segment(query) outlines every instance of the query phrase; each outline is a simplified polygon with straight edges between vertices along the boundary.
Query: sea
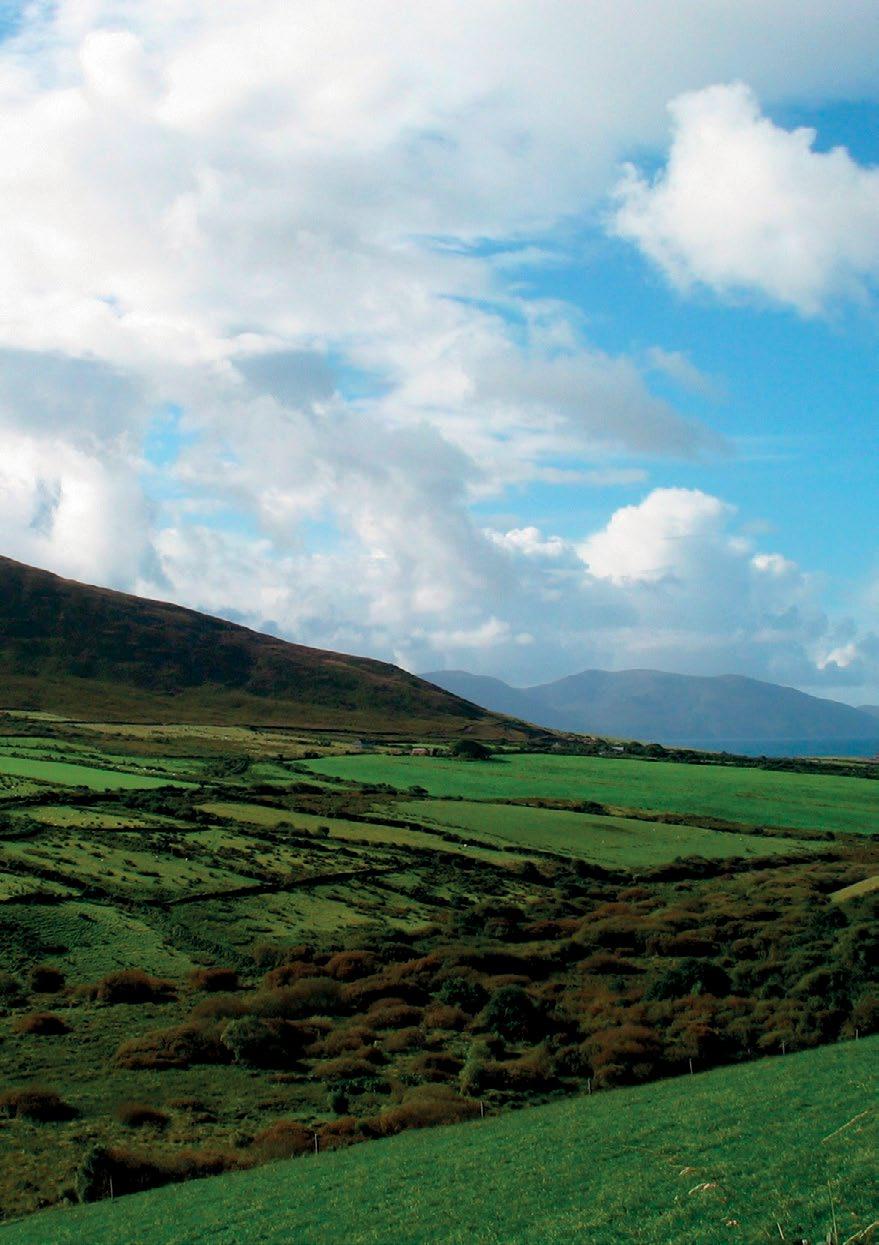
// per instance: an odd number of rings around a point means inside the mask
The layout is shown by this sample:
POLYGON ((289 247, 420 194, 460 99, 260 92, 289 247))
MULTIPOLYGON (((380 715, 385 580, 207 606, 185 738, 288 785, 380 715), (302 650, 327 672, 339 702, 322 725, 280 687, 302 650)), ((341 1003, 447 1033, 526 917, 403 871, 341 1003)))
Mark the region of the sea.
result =
POLYGON ((718 752, 722 751, 747 756, 787 757, 879 758, 879 736, 873 739, 846 740, 842 739, 782 740, 740 739, 681 739, 661 741, 668 747, 676 746, 718 752))

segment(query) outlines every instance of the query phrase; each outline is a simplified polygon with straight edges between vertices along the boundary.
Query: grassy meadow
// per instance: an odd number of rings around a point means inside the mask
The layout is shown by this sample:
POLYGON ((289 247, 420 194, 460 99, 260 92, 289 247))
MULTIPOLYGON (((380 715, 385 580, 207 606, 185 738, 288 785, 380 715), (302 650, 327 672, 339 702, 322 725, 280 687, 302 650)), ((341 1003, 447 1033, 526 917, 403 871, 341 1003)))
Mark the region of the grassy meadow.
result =
MULTIPOLYGON (((0 728, 0 1219, 13 1220, 44 1207, 116 1195, 112 1206, 4 1227, 8 1240, 60 1240, 89 1222, 87 1240, 314 1240, 328 1221, 350 1240, 442 1240, 453 1187, 463 1181, 468 1216, 481 1214, 478 1175, 491 1160, 498 1207, 486 1222, 486 1240, 614 1239, 609 1225, 624 1216, 638 1240, 713 1239, 720 1214, 738 1221, 741 1240, 759 1240, 771 1213, 790 1231, 824 1222, 811 1130, 849 1110, 879 1013, 875 977, 876 783, 868 779, 607 758, 505 753, 486 763, 361 751, 338 735, 239 727, 106 725, 7 714, 0 728), (294 1192, 267 1236, 217 1236, 264 1222, 266 1200, 282 1175, 294 1192), (768 1104, 788 1101, 783 1145, 795 1146, 797 1120, 805 1146, 786 1176, 768 1104), (748 1102, 767 1162, 750 1172, 736 1095, 748 1102), (225 1172, 228 1177, 130 1200, 120 1195, 225 1172), (257 1171, 262 1164, 312 1151, 315 1141, 336 1156, 257 1171), (419 1199, 412 1182, 432 1168, 444 1173, 419 1199), (706 1111, 731 1121, 704 1140, 706 1111), (654 1183, 632 1175, 643 1160, 659 1173, 654 1183), (399 1204, 381 1204, 381 1189, 401 1189, 399 1204), (752 1059, 797 1051, 801 1057, 754 1064, 752 1059), (511 1195, 529 1181, 530 1210, 511 1195), (784 1069, 809 1069, 802 1090, 784 1069), (157 1236, 172 1215, 180 1238, 157 1236), (690 1185, 671 1169, 697 1168, 690 1185)), ((865 1212, 844 1181, 860 1179, 861 1159, 843 1149, 827 1178, 838 1182, 836 1206, 855 1224, 865 1212)))
POLYGON ((662 813, 702 815, 754 826, 875 834, 879 828, 879 783, 825 774, 791 773, 716 765, 692 765, 621 758, 535 754, 497 754, 490 763, 463 766, 451 758, 367 754, 324 758, 305 763, 313 772, 358 783, 388 784, 401 792, 418 785, 432 796, 485 800, 544 799, 598 802, 622 810, 647 810, 662 813))
POLYGON ((574 1239, 602 1245, 628 1241, 654 1245, 682 1242, 805 1240, 867 1241, 877 1215, 875 1178, 877 1038, 737 1067, 563 1102, 502 1117, 408 1135, 340 1152, 160 1190, 110 1203, 41 1215, 5 1228, 7 1245, 65 1245, 86 1240, 93 1245, 189 1245, 208 1240, 217 1245, 241 1245, 343 1240, 353 1245, 392 1241, 401 1245, 482 1241, 508 1245, 565 1245, 574 1239))

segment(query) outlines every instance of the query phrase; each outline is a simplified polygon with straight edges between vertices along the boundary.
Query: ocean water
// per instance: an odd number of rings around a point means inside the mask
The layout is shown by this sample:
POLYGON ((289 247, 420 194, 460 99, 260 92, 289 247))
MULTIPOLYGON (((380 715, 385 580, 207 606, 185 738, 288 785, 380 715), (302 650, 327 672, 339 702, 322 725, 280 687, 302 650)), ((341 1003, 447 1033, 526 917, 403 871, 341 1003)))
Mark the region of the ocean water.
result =
POLYGON ((806 740, 712 739, 662 740, 666 746, 677 746, 712 751, 722 751, 749 756, 786 757, 837 757, 870 758, 879 756, 879 736, 873 739, 846 740, 842 739, 806 740))

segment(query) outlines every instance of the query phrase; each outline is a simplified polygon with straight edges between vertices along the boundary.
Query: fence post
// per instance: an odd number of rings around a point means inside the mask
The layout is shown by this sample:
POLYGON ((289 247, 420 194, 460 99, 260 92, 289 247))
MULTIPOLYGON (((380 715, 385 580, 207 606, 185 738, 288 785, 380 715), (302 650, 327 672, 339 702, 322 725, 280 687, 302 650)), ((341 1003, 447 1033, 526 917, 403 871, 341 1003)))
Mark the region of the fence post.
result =
POLYGON ((317 1154, 319 1153, 319 1134, 315 1132, 314 1135, 314 1153, 317 1154))

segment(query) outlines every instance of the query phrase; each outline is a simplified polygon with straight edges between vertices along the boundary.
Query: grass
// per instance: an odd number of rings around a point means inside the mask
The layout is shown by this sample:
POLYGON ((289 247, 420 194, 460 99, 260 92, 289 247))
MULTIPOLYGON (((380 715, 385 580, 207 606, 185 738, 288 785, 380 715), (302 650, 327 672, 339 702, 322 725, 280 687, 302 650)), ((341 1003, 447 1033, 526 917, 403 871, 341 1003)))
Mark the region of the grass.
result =
POLYGON ((666 863, 678 857, 699 855, 705 858, 760 857, 799 850, 814 850, 815 842, 712 831, 703 828, 576 813, 533 807, 473 802, 432 800, 407 802, 398 808, 405 815, 472 834, 490 843, 502 843, 565 854, 609 867, 637 868, 666 863))
POLYGON ((96 791, 107 791, 129 789, 149 789, 172 784, 184 785, 170 778, 102 769, 80 764, 26 757, 0 755, 0 774, 65 786, 83 786, 96 791))
POLYGON ((39 1215, 4 1229, 4 1245, 60 1245, 87 1240, 93 1245, 189 1245, 210 1240, 213 1245, 293 1245, 320 1240, 407 1245, 479 1241, 510 1245, 561 1245, 577 1239, 601 1245, 630 1241, 650 1245, 684 1242, 823 1240, 835 1221, 840 1243, 856 1236, 874 1221, 875 1073, 879 1039, 871 1039, 625 1090, 574 1099, 488 1121, 406 1135, 314 1159, 303 1159, 85 1207, 39 1215))
POLYGON ((419 785, 433 795, 488 800, 537 797, 595 801, 618 808, 716 817, 742 824, 855 833, 876 833, 879 828, 879 783, 855 778, 708 765, 692 765, 624 759, 527 754, 501 755, 488 763, 462 762, 450 759, 371 754, 317 759, 306 763, 313 772, 361 783, 386 783, 401 791, 419 785))

